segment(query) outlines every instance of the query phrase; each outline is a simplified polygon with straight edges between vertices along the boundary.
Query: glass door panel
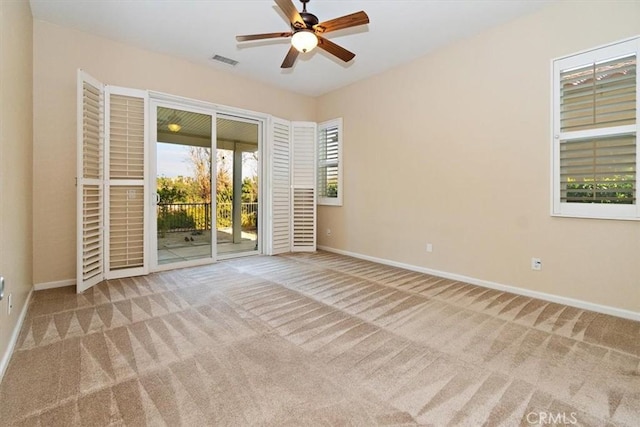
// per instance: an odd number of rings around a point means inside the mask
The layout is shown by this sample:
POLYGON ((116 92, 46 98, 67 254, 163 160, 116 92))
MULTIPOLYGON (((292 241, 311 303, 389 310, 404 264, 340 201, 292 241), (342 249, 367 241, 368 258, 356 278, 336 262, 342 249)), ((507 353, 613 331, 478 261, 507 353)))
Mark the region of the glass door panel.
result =
POLYGON ((198 260, 209 260, 213 259, 212 244, 212 190, 211 186, 212 156, 212 115, 165 107, 157 106, 156 169, 157 265, 176 264, 189 265, 199 263, 198 260))
POLYGON ((258 224, 259 202, 258 179, 259 163, 258 159, 260 134, 258 122, 227 116, 218 116, 216 123, 217 145, 216 170, 216 215, 217 253, 221 255, 254 252, 259 250, 258 239, 258 224))

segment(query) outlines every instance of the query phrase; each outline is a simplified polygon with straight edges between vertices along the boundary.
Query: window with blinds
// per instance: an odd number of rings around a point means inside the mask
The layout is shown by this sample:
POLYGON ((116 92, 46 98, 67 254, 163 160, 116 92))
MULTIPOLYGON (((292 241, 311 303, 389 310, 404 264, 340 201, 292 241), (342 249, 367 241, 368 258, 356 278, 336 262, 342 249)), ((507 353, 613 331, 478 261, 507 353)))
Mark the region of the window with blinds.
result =
POLYGON ((341 163, 342 145, 342 118, 318 124, 317 159, 317 198, 318 204, 325 205, 342 205, 342 167, 341 163))
POLYGON ((637 147, 638 115, 638 99, 637 64, 639 39, 635 39, 554 61, 554 200, 553 213, 563 215, 602 218, 637 218, 639 213, 637 206, 637 175, 638 153, 637 147))

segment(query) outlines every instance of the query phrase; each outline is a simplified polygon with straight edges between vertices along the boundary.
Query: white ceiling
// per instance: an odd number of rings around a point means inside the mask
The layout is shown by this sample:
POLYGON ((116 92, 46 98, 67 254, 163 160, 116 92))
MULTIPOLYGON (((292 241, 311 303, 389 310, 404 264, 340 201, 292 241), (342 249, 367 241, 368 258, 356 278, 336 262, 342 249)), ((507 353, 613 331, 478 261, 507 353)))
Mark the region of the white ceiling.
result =
MULTIPOLYGON (((306 10, 324 21, 362 10, 369 14, 369 25, 327 33, 326 37, 356 54, 355 59, 346 64, 319 49, 300 55, 293 69, 283 70, 279 68, 289 47, 290 38, 240 43, 235 40, 235 35, 289 31, 290 27, 284 15, 272 0, 170 0, 158 1, 124 0, 30 0, 34 18, 102 36, 146 49, 171 55, 258 80, 305 95, 318 96, 425 55, 437 48, 488 28, 538 10, 555 0, 311 0, 306 10), (211 60, 215 53, 239 61, 235 67, 211 60)), ((297 0, 293 0, 299 11, 303 5, 297 0)))

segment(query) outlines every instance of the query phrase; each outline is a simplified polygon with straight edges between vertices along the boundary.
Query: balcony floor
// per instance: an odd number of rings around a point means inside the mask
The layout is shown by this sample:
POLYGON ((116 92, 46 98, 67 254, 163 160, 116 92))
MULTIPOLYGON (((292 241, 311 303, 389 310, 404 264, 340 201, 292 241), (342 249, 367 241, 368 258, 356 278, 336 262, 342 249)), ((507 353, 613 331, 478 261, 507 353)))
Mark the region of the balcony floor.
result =
MULTIPOLYGON (((193 232, 180 232, 166 233, 164 237, 158 237, 158 263, 163 264, 205 258, 211 253, 211 246, 210 232, 206 231, 201 234, 197 234, 193 232)), ((255 231, 242 231, 242 241, 238 243, 233 243, 231 230, 217 230, 217 255, 254 251, 256 249, 257 235, 255 231)))

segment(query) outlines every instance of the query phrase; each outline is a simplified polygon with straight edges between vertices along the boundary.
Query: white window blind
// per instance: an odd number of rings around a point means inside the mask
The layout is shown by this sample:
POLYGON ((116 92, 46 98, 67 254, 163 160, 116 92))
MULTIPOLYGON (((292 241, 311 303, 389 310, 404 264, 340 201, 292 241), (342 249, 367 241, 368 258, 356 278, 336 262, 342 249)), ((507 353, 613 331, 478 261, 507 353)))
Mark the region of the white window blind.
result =
POLYGON ((342 166, 341 162, 342 152, 342 118, 318 124, 318 135, 317 148, 318 152, 317 179, 318 204, 325 205, 342 205, 342 166))
POLYGON ((558 60, 554 62, 554 194, 554 213, 562 215, 603 218, 637 218, 639 212, 637 206, 637 175, 638 153, 637 147, 638 115, 638 85, 637 78, 638 38, 630 41, 609 46, 558 60))

